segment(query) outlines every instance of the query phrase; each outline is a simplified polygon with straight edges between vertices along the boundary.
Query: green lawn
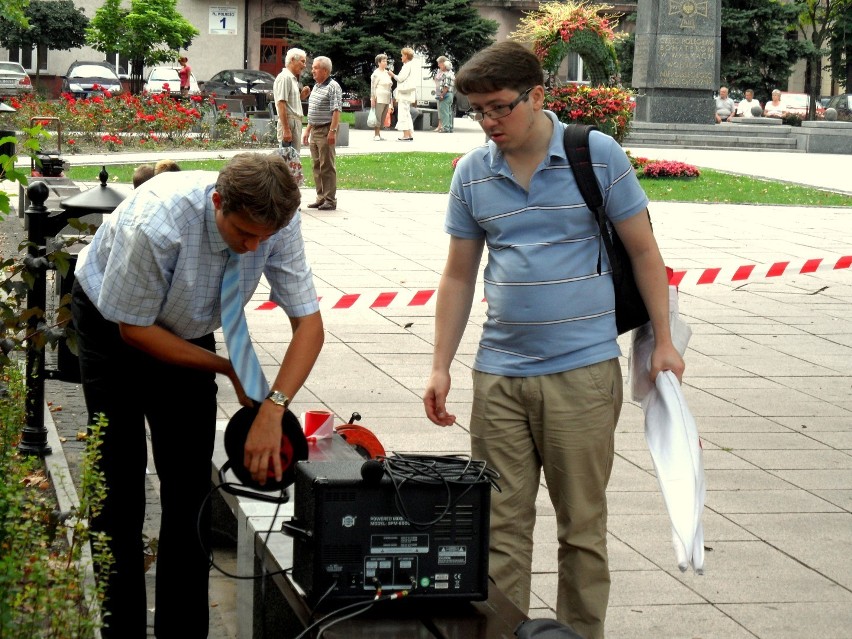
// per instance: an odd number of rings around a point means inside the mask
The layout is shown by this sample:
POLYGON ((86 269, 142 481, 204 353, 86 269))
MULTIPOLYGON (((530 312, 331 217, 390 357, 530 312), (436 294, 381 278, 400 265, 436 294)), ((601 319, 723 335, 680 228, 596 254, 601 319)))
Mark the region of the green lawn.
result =
MULTIPOLYGON (((852 207, 852 196, 774 181, 724 173, 708 169, 701 169, 701 176, 694 180, 664 179, 641 179, 642 184, 651 201, 668 201, 805 206, 833 206, 852 207)), ((451 153, 379 153, 366 155, 342 155, 337 157, 338 188, 343 189, 438 193, 447 193, 453 172, 452 161, 458 155, 451 153)), ((67 176, 76 181, 96 181, 101 166, 71 166, 67 176)), ((111 180, 130 184, 135 165, 114 165, 106 167, 111 180)), ((183 161, 179 163, 184 170, 200 169, 218 171, 228 160, 222 159, 195 161, 183 161)), ((313 186, 310 158, 302 157, 306 188, 313 186)))

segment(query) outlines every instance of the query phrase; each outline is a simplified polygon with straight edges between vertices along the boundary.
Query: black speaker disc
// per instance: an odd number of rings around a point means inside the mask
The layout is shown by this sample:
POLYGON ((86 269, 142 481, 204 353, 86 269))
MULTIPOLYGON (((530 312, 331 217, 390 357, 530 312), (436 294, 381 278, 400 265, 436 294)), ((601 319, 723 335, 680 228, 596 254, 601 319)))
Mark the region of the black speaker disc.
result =
POLYGON ((242 484, 253 489, 266 492, 281 490, 294 482, 296 462, 308 459, 308 445, 299 420, 290 410, 286 410, 282 419, 282 438, 280 450, 281 462, 284 470, 281 482, 275 481, 273 468, 270 466, 266 483, 262 485, 255 481, 244 464, 244 448, 248 433, 258 411, 257 407, 243 407, 232 416, 225 430, 224 439, 225 448, 231 468, 242 484))

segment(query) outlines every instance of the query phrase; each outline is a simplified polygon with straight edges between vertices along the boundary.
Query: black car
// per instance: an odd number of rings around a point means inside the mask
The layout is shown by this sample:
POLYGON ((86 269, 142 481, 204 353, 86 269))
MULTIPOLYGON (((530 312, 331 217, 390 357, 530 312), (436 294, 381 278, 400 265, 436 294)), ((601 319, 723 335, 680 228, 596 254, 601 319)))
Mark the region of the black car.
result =
POLYGON ((837 112, 837 119, 844 121, 852 121, 852 93, 833 95, 828 102, 826 108, 834 108, 837 112))
POLYGON ((251 95, 255 97, 257 108, 264 109, 269 102, 273 101, 273 86, 275 79, 273 75, 265 71, 246 69, 231 69, 218 72, 209 80, 200 84, 203 95, 224 98, 231 96, 247 96, 251 95))
POLYGON ((96 95, 102 95, 106 91, 116 95, 122 91, 122 84, 113 65, 105 61, 88 62, 84 61, 76 61, 70 65, 63 77, 61 92, 70 94, 76 98, 87 98, 96 95))

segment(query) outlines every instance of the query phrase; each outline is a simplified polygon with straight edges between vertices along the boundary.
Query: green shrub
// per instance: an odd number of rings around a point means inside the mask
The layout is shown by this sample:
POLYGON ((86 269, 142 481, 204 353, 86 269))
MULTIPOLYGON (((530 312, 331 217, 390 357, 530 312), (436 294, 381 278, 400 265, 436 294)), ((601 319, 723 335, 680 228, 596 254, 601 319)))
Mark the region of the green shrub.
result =
POLYGON ((70 513, 59 513, 53 488, 42 458, 20 454, 16 447, 25 421, 25 384, 18 366, 8 365, 1 370, 0 385, 0 493, 0 635, 5 639, 90 639, 102 625, 101 612, 103 589, 92 580, 93 557, 100 565, 109 566, 110 560, 104 538, 89 531, 87 521, 100 507, 104 493, 102 477, 95 470, 103 420, 93 425, 84 455, 79 507, 70 513), (92 555, 83 552, 91 543, 92 555))

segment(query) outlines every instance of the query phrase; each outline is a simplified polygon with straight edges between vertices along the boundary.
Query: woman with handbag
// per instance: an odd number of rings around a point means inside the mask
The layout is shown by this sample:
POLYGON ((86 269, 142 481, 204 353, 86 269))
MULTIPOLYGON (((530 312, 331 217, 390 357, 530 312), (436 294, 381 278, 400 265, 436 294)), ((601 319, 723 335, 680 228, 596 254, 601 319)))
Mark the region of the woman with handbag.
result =
POLYGON ((412 62, 414 55, 413 49, 407 46, 401 50, 403 65, 398 75, 390 72, 391 77, 397 80, 396 97, 398 103, 397 130, 402 132, 402 137, 398 137, 398 141, 413 141, 412 131, 414 126, 411 114, 411 105, 415 101, 416 91, 416 77, 414 73, 412 62))
POLYGON ((374 127, 374 141, 384 141, 380 133, 388 111, 393 112, 392 99, 392 85, 393 81, 387 68, 388 62, 387 54, 382 53, 375 57, 377 67, 371 77, 371 110, 376 123, 367 123, 374 127))

